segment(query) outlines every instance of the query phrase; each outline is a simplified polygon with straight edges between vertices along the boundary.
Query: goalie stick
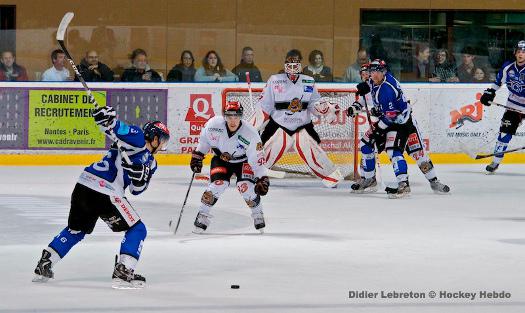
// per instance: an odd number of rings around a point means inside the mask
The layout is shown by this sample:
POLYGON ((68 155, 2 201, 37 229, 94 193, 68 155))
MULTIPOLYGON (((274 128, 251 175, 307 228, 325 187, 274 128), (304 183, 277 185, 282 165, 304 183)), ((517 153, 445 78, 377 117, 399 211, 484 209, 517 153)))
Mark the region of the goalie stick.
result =
MULTIPOLYGON (((195 177, 196 172, 193 172, 189 185, 187 191, 180 213, 178 219, 177 223, 173 231, 174 236, 175 235, 179 227, 183 213, 189 194, 190 191, 195 177)), ((170 230, 172 225, 172 224, 173 220, 174 219, 170 220, 169 224, 170 230)))
MULTIPOLYGON (((74 16, 74 12, 67 12, 63 17, 59 25, 57 32, 56 38, 66 57, 73 69, 77 78, 78 78, 82 85, 90 100, 94 105, 95 109, 99 109, 99 106, 95 99, 92 92, 86 83, 73 60, 73 59, 66 47, 64 41, 65 34, 67 30, 67 28, 74 16)), ((124 151, 120 142, 113 131, 114 130, 110 130, 110 135, 116 144, 118 149, 119 149, 123 158, 127 164, 132 164, 131 160, 125 151, 124 151)))

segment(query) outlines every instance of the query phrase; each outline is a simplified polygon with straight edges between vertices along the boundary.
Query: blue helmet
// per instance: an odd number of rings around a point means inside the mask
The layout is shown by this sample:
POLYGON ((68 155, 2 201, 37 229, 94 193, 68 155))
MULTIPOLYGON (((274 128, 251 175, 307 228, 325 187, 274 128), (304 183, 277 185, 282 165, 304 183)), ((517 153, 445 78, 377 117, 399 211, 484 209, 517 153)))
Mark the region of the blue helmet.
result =
POLYGON ((375 71, 386 72, 387 70, 387 65, 385 61, 380 59, 376 59, 369 63, 369 71, 371 72, 375 71))
POLYGON ((151 121, 153 122, 148 122, 143 126, 144 138, 149 142, 153 141, 156 135, 159 141, 160 150, 164 150, 167 148, 167 144, 170 138, 170 133, 166 125, 159 121, 151 121))
POLYGON ((522 50, 520 51, 525 51, 525 40, 522 40, 518 42, 515 46, 514 53, 517 53, 515 52, 522 50))

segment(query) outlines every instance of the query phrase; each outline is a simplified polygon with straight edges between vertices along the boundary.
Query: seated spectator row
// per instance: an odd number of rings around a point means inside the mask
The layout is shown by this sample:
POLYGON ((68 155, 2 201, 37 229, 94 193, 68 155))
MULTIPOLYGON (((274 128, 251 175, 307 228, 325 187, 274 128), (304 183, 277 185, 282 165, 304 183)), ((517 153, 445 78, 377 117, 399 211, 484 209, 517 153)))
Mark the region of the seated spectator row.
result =
MULTIPOLYGON (((489 82, 492 74, 488 72, 487 67, 476 61, 476 55, 474 49, 466 46, 462 51, 462 62, 457 66, 453 58, 446 49, 437 49, 432 60, 429 45, 422 44, 417 46, 413 60, 413 73, 401 73, 401 80, 439 82, 489 82)), ((251 82, 262 82, 263 78, 254 61, 254 51, 250 46, 242 49, 242 56, 239 64, 230 71, 224 66, 218 53, 214 50, 208 51, 202 60, 202 66, 196 70, 195 63, 195 57, 191 51, 185 50, 181 53, 180 62, 169 71, 166 81, 179 82, 247 82, 247 73, 251 82)), ((304 67, 303 73, 312 77, 319 82, 329 82, 338 81, 355 83, 361 80, 359 72, 362 65, 370 61, 369 54, 366 50, 361 48, 357 52, 355 63, 346 68, 341 78, 334 78, 331 67, 325 66, 323 52, 319 50, 311 51, 308 58, 308 65, 304 67)), ((135 49, 130 56, 131 66, 123 71, 120 80, 124 82, 158 82, 163 81, 163 76, 149 66, 147 52, 142 49, 135 49)), ((79 70, 86 81, 91 82, 110 82, 115 80, 115 74, 109 67, 100 61, 97 51, 92 50, 87 52, 79 65, 79 70)), ((63 51, 58 49, 51 52, 51 60, 52 66, 41 75, 41 81, 59 81, 78 80, 66 67, 66 59, 63 51)), ((5 51, 1 54, 0 75, 0 81, 27 81, 28 77, 26 69, 16 63, 15 54, 11 51, 5 51)))

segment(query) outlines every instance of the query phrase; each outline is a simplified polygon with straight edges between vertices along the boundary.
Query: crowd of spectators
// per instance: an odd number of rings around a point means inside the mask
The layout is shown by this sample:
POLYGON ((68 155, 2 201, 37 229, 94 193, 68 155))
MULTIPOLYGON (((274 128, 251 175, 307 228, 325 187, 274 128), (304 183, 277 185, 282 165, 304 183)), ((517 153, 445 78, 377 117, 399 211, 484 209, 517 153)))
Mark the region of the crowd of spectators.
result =
MULTIPOLYGON (((412 68, 402 70, 400 78, 403 81, 450 82, 488 82, 495 77, 488 64, 483 64, 472 47, 464 47, 461 51, 459 65, 448 49, 431 49, 428 44, 421 43, 414 46, 414 54, 412 58, 412 68)), ((243 47, 240 62, 230 70, 224 65, 217 51, 211 50, 206 53, 201 62, 201 66, 197 68, 194 55, 190 50, 184 50, 180 56, 180 62, 170 69, 165 81, 175 82, 246 82, 249 76, 250 82, 262 82, 263 78, 260 70, 255 64, 255 53, 252 47, 243 47)), ((159 82, 164 80, 163 74, 152 69, 148 61, 148 55, 144 49, 134 49, 130 56, 130 66, 123 71, 121 75, 116 75, 110 67, 99 60, 99 54, 94 50, 87 51, 84 57, 80 62, 78 68, 84 79, 89 82, 111 82, 119 79, 124 82, 159 82)), ((373 53, 361 47, 355 55, 355 62, 342 71, 342 76, 336 78, 331 68, 326 65, 323 52, 319 50, 314 50, 309 53, 308 64, 303 67, 303 73, 312 77, 318 82, 345 82, 356 83, 361 81, 360 72, 362 65, 370 61, 372 54, 377 55, 377 51, 373 53)), ((66 56, 62 50, 58 49, 51 53, 51 66, 36 80, 49 81, 65 81, 78 80, 66 67, 66 56)), ((14 51, 3 51, 0 58, 0 81, 29 81, 26 69, 17 63, 14 51)))

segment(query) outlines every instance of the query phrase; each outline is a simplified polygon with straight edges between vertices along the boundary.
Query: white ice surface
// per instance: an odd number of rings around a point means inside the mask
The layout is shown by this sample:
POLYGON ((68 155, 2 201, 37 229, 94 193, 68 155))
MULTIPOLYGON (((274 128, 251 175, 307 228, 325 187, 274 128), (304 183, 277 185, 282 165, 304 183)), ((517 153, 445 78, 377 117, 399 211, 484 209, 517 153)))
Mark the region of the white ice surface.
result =
MULTIPOLYGON (((0 312, 189 312, 287 312, 525 312, 525 208, 522 200, 525 196, 525 165, 502 165, 495 176, 484 175, 480 165, 437 165, 438 176, 453 189, 450 195, 434 195, 422 175, 410 166, 412 194, 408 199, 389 200, 383 192, 366 195, 350 195, 348 181, 339 189, 327 190, 316 180, 273 180, 269 195, 263 199, 267 224, 265 235, 259 235, 253 228, 250 213, 235 189, 229 188, 212 212, 215 216, 206 236, 190 233, 204 187, 203 182, 196 182, 191 192, 179 233, 175 237, 168 232, 168 220, 178 216, 190 176, 187 167, 160 167, 149 189, 141 196, 128 198, 141 215, 149 231, 137 271, 148 278, 145 290, 112 290, 109 285, 115 256, 123 234, 113 233, 100 220, 93 234, 78 245, 54 268, 55 279, 46 284, 32 284, 33 271, 42 250, 66 224, 71 192, 82 167, 4 167, 0 168, 0 312), (430 290, 477 292, 481 290, 511 292, 511 298, 502 300, 428 299, 430 290), (349 299, 349 290, 426 292, 427 299, 349 299), (241 285, 239 290, 230 289, 231 284, 241 285)), ((383 165, 384 181, 392 181, 391 168, 383 165)))

